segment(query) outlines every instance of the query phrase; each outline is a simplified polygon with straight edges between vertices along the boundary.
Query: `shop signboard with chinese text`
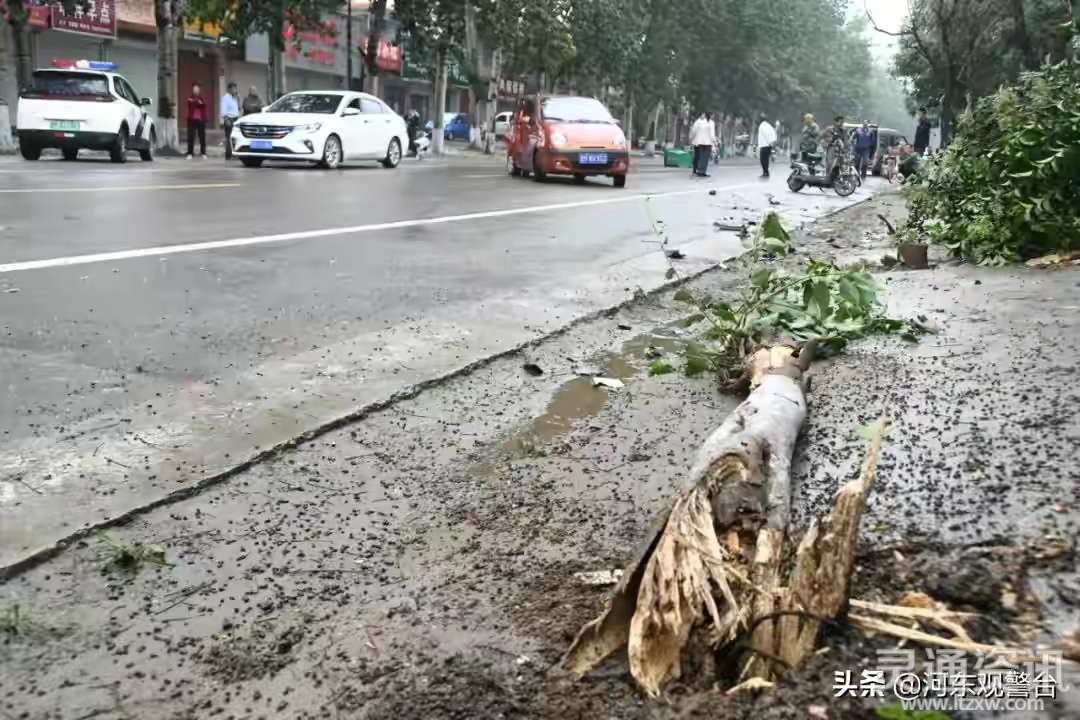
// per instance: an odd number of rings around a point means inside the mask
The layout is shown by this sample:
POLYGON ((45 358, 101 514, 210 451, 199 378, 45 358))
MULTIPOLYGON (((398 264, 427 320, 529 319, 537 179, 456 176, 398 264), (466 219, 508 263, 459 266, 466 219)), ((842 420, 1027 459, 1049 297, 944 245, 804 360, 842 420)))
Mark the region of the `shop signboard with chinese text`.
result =
POLYGON ((85 3, 74 5, 71 9, 67 9, 59 2, 53 4, 51 8, 51 23, 52 29, 61 31, 101 37, 114 38, 116 34, 116 23, 115 0, 86 0, 85 3))

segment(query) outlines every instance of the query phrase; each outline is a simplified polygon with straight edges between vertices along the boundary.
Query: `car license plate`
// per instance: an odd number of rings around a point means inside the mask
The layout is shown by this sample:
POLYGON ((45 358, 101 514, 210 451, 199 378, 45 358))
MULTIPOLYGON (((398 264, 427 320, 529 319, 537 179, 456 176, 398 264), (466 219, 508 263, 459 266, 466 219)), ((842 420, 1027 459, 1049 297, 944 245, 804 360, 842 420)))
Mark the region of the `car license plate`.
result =
POLYGON ((76 120, 50 120, 50 129, 55 130, 59 130, 76 131, 80 129, 80 121, 76 120))
POLYGON ((272 150, 273 146, 272 141, 268 140, 251 140, 251 150, 272 150))
POLYGON ((606 153, 581 153, 579 157, 579 163, 584 165, 589 164, 600 165, 608 163, 608 157, 606 153))

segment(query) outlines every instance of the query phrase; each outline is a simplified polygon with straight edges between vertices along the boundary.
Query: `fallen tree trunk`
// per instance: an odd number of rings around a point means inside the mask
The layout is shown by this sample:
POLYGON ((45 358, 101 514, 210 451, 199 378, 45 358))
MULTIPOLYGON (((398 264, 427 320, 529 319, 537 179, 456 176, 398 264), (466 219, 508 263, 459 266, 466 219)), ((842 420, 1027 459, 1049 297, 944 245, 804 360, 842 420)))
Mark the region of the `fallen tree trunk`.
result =
MULTIPOLYGON (((657 696, 664 684, 681 675, 681 656, 693 632, 705 631, 707 641, 694 647, 715 648, 730 642, 755 619, 772 613, 780 596, 780 563, 785 545, 791 505, 790 462, 806 410, 803 376, 814 353, 811 343, 797 357, 791 347, 777 346, 755 352, 750 368, 751 394, 705 442, 689 475, 689 482, 626 571, 605 613, 583 627, 564 659, 564 667, 580 677, 625 643, 632 675, 646 693, 657 696)), ((774 627, 762 625, 754 630, 754 639, 772 647, 774 627)), ((762 664, 755 672, 767 675, 768 667, 762 664)))

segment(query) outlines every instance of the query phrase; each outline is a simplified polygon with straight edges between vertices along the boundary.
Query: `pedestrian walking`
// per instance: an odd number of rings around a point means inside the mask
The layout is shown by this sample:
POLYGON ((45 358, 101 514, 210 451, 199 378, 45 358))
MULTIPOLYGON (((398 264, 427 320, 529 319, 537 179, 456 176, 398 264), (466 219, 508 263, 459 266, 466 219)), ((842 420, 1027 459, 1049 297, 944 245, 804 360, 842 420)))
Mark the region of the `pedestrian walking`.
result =
POLYGON ((711 113, 707 113, 709 120, 711 136, 711 144, 709 150, 709 156, 713 163, 719 164, 719 154, 717 148, 719 140, 717 125, 716 116, 711 113))
POLYGON ((916 126, 914 142, 914 153, 921 155, 925 154, 930 144, 930 132, 931 128, 930 123, 926 117, 926 107, 920 107, 916 115, 916 126))
POLYGON ((231 133, 235 122, 240 115, 240 110, 238 96, 238 91, 236 83, 229 83, 227 87, 227 92, 221 99, 221 122, 225 135, 225 157, 226 161, 231 160, 232 154, 231 133))
POLYGON ((197 82, 192 85, 191 95, 187 99, 187 125, 188 131, 187 158, 192 159, 193 155, 195 135, 199 137, 201 157, 206 159, 206 143, 205 134, 208 111, 205 99, 201 93, 201 87, 197 82))
POLYGON ((708 113, 702 113, 695 121, 691 128, 689 142, 694 149, 693 164, 693 175, 701 177, 708 177, 708 161, 712 143, 712 133, 708 113))
POLYGON ((766 116, 763 112, 760 116, 760 121, 757 132, 758 136, 759 159, 762 167, 762 178, 770 178, 770 165, 773 149, 777 139, 777 134, 775 129, 768 121, 766 116))
POLYGON ((263 106, 263 102, 258 94, 256 86, 252 85, 249 89, 247 96, 243 99, 242 107, 243 115, 248 115, 261 112, 263 106))
POLYGON ((862 178, 866 177, 872 153, 873 153, 875 142, 874 134, 867 121, 863 120, 861 127, 855 131, 854 142, 854 148, 856 159, 856 167, 862 178))

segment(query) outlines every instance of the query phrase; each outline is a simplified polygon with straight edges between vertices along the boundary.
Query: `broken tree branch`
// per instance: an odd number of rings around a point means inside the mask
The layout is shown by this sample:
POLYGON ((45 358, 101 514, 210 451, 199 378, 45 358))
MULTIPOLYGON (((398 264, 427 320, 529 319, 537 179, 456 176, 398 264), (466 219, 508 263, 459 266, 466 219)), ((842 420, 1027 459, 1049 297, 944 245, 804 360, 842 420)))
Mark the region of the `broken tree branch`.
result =
MULTIPOLYGON (((813 353, 812 346, 805 347, 801 358, 788 346, 777 346, 756 351, 750 364, 750 395, 705 442, 690 473, 688 486, 676 498, 671 509, 647 541, 641 554, 629 565, 605 613, 582 628, 563 661, 563 667, 580 677, 611 653, 626 643, 631 674, 646 693, 656 696, 665 683, 681 675, 681 657, 694 631, 706 631, 707 642, 694 644, 710 649, 731 642, 756 614, 772 612, 773 598, 779 591, 779 568, 790 512, 790 465, 796 439, 806 414, 803 375, 813 353)), ((753 630, 763 636, 773 631, 771 625, 753 630)))

